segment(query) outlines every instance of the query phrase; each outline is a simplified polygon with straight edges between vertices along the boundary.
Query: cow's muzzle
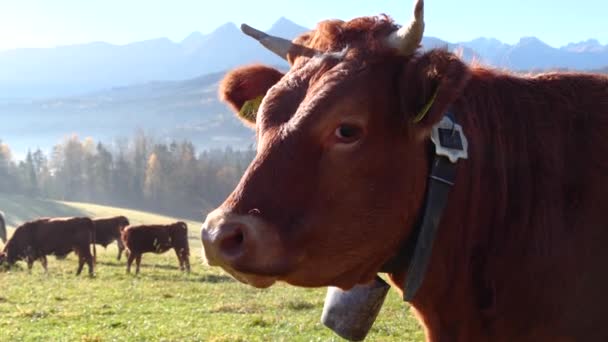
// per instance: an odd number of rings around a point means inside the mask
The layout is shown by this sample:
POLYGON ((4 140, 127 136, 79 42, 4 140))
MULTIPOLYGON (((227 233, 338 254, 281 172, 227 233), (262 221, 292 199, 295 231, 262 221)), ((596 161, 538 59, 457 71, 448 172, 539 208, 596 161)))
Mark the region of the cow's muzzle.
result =
POLYGON ((220 266, 240 281, 256 287, 269 287, 282 275, 288 272, 292 265, 293 255, 287 252, 281 240, 277 229, 256 216, 234 214, 218 209, 208 215, 202 227, 201 234, 205 258, 210 266, 220 266))

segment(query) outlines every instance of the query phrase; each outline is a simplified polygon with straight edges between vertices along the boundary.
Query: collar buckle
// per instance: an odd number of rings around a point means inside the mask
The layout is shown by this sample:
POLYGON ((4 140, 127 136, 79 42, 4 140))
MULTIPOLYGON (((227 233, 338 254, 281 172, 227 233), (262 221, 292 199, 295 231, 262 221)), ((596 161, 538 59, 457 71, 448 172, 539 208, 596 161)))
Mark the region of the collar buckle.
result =
POLYGON ((456 123, 449 115, 445 115, 440 122, 433 126, 431 134, 431 140, 435 146, 435 151, 436 155, 447 157, 451 163, 455 163, 460 159, 468 159, 468 142, 466 137, 463 132, 462 126, 456 123))

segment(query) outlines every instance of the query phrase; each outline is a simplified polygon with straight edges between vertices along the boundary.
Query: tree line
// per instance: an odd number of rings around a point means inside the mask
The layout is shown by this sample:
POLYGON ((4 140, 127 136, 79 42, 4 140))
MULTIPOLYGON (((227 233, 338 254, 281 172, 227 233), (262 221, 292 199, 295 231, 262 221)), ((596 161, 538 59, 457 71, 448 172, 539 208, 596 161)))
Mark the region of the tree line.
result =
POLYGON ((219 205, 233 189, 255 155, 254 149, 241 151, 230 148, 203 151, 198 153, 190 141, 159 142, 139 131, 132 139, 120 139, 109 145, 89 138, 81 139, 76 135, 67 137, 53 148, 49 156, 39 149, 29 151, 23 160, 15 161, 9 146, 0 140, 0 192, 70 201, 78 201, 149 210, 198 219, 202 217, 204 212, 219 205))

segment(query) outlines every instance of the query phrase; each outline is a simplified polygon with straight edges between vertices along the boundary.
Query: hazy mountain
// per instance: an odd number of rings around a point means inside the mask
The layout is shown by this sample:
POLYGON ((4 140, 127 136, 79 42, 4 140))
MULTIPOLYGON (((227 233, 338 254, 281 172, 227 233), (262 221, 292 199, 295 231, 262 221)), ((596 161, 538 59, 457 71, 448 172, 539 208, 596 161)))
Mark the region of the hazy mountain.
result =
POLYGON ((493 38, 485 38, 481 37, 468 42, 457 43, 457 45, 463 46, 468 48, 474 51, 480 59, 482 61, 491 64, 495 64, 505 53, 510 47, 509 45, 505 44, 498 40, 493 38))
POLYGON ((599 68, 608 65, 608 49, 588 50, 583 49, 578 52, 566 49, 556 49, 547 45, 535 38, 522 38, 516 45, 512 47, 505 57, 505 61, 504 66, 515 69, 521 69, 543 68, 541 69, 554 68, 585 69, 584 70, 599 68))
POLYGON ((296 37, 305 32, 309 31, 310 29, 298 25, 294 23, 285 17, 281 17, 278 21, 275 22, 272 26, 267 32, 269 34, 286 38, 292 39, 296 37))
POLYGON ((174 78, 170 67, 181 54, 181 47, 167 39, 154 39, 121 46, 104 43, 94 43, 46 49, 22 49, 0 52, 0 89, 2 97, 21 96, 48 96, 87 91, 119 85, 145 82, 154 79, 170 79, 174 78))
POLYGON ((483 63, 494 66, 515 70, 568 69, 586 70, 595 69, 608 65, 608 45, 601 45, 598 41, 593 39, 577 43, 572 43, 560 48, 552 47, 535 37, 522 37, 519 42, 513 45, 505 44, 495 39, 479 38, 469 42, 464 42, 456 44, 468 47, 478 53, 483 63))
MULTIPOLYGON (((282 60, 266 50, 256 42, 242 34, 235 24, 228 23, 205 35, 195 31, 180 42, 174 42, 166 38, 162 38, 122 45, 115 45, 99 42, 86 44, 39 49, 21 49, 0 51, 0 98, 51 97, 85 93, 115 86, 122 86, 158 80, 179 80, 228 69, 247 62, 286 65, 282 60)), ((269 29, 275 34, 288 38, 292 38, 307 30, 282 17, 269 29)))
POLYGON ((422 44, 422 48, 425 50, 429 50, 438 48, 443 49, 447 48, 449 50, 457 53, 465 60, 470 62, 474 59, 479 57, 479 54, 477 52, 470 48, 461 44, 455 44, 444 41, 438 38, 432 37, 423 37, 422 44))
MULTIPOLYGON (((226 23, 207 35, 195 31, 179 42, 174 42, 165 38, 154 39, 125 45, 114 45, 101 42, 41 49, 19 49, 0 52, 0 98, 52 97, 86 93, 116 86, 123 86, 159 80, 179 80, 228 69, 235 66, 253 62, 280 65, 286 65, 282 60, 263 48, 256 42, 242 34, 234 23, 226 23)), ((424 48, 446 47, 452 51, 459 51, 464 60, 476 59, 490 65, 520 70, 554 68, 585 69, 597 69, 608 65, 608 47, 593 39, 576 43, 572 43, 560 48, 554 48, 533 37, 522 38, 516 45, 509 45, 492 38, 480 38, 467 42, 450 43, 433 37, 424 37, 423 44, 424 48)), ((280 18, 268 31, 272 34, 291 39, 308 30, 284 18, 280 18)))
POLYGON ((601 69, 594 70, 593 72, 601 73, 606 74, 608 74, 608 66, 605 67, 601 69))
POLYGON ((174 77, 180 79, 192 77, 203 74, 225 70, 232 67, 246 63, 258 62, 269 64, 287 65, 284 61, 277 56, 265 49, 258 43, 254 40, 244 35, 236 25, 232 23, 228 23, 221 26, 210 34, 200 39, 198 48, 193 50, 184 57, 182 63, 173 67, 172 72, 174 77))
POLYGON ((586 52, 604 52, 608 51, 608 45, 605 46, 600 44, 598 40, 594 39, 588 39, 590 40, 583 41, 576 43, 570 43, 560 49, 568 51, 577 53, 586 52))
POLYGON ((180 45, 181 45, 184 53, 190 54, 201 48, 208 38, 208 35, 204 35, 199 32, 193 32, 181 41, 180 45))

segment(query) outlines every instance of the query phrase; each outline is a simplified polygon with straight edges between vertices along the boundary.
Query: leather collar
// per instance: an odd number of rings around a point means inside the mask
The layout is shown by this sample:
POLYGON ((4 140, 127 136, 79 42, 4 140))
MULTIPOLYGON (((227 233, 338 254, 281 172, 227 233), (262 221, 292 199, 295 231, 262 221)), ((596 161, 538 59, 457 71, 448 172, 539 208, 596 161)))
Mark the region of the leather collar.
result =
POLYGON ((423 283, 430 260, 434 241, 451 189, 454 184, 456 176, 456 167, 459 159, 467 159, 468 143, 461 126, 457 124, 453 114, 447 112, 440 122, 433 127, 431 139, 434 150, 424 203, 415 228, 409 238, 404 242, 396 256, 383 265, 380 272, 395 273, 407 269, 406 276, 402 284, 404 301, 411 301, 423 283))

